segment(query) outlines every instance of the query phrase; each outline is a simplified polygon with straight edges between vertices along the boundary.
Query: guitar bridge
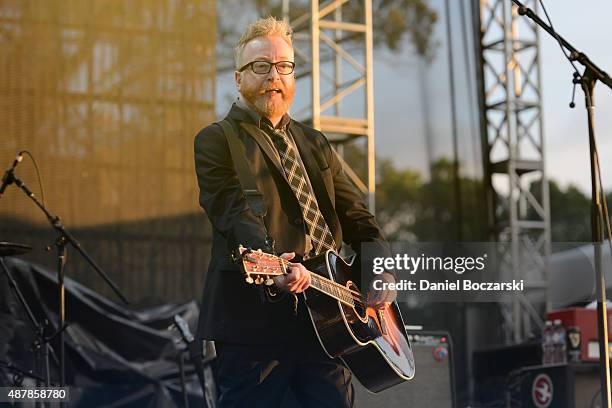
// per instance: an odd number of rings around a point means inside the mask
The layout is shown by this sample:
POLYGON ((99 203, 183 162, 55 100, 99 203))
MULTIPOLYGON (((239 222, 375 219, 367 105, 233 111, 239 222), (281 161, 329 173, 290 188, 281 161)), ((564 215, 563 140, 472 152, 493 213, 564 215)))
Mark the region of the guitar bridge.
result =
POLYGON ((387 327, 384 314, 384 311, 379 309, 378 311, 377 309, 377 314, 381 331, 383 335, 386 335, 387 333, 387 327))

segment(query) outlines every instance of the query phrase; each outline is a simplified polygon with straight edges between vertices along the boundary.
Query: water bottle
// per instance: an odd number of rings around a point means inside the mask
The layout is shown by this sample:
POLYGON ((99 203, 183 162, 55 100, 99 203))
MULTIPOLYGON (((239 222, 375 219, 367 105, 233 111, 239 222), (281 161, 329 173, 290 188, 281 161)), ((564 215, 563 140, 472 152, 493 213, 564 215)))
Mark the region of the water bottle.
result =
POLYGON ((552 343, 553 335, 553 326, 551 321, 546 321, 544 329, 542 335, 542 361, 543 365, 551 364, 552 360, 553 348, 553 341, 552 343))
POLYGON ((560 319, 555 319, 553 323, 553 331, 554 355, 554 359, 553 364, 563 364, 567 362, 567 347, 566 340, 567 334, 565 328, 562 323, 560 319))

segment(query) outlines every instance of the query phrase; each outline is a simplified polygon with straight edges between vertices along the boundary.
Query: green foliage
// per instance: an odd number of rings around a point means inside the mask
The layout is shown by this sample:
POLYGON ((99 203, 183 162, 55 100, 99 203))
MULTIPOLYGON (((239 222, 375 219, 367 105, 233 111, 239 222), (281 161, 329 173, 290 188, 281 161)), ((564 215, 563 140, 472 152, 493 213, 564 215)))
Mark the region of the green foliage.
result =
MULTIPOLYGON (((454 163, 448 159, 440 159, 432 164, 430 180, 425 180, 420 172, 410 169, 397 169, 389 159, 379 159, 377 161, 376 208, 377 220, 383 229, 387 238, 392 241, 452 241, 459 240, 470 241, 487 240, 487 221, 482 179, 463 177, 455 178, 454 163)), ((590 197, 573 185, 562 188, 553 180, 549 180, 549 189, 551 220, 551 238, 553 242, 590 242, 590 197)), ((364 149, 351 144, 344 147, 344 157, 358 175, 364 179, 366 172, 364 149)), ((533 187, 532 193, 541 201, 541 192, 533 187)), ((536 219, 533 209, 528 215, 528 219, 536 219)), ((607 195, 608 202, 612 203, 612 192, 607 195)), ((498 217, 507 218, 507 213, 501 212, 498 217)))
POLYGON ((379 160, 377 172, 376 199, 377 219, 384 231, 387 238, 392 241, 416 241, 419 237, 415 234, 414 227, 418 220, 422 207, 420 203, 420 193, 423 187, 423 182, 419 173, 409 169, 399 170, 394 167, 391 161, 387 160, 379 160))
MULTIPOLYGON (((432 164, 430 180, 425 180, 420 172, 410 169, 397 169, 390 159, 377 159, 376 166, 377 181, 376 186, 376 216, 387 238, 392 241, 444 241, 469 240, 476 241, 486 239, 486 217, 483 217, 485 210, 482 198, 482 180, 463 177, 455 178, 455 164, 447 159, 441 159, 432 164)), ((354 145, 346 145, 344 149, 344 157, 354 171, 363 179, 366 174, 365 157, 364 150, 354 145)))
POLYGON ((560 188, 556 182, 551 180, 549 184, 550 207, 551 213, 551 238, 553 242, 583 242, 590 241, 591 234, 590 223, 590 197, 588 197, 575 186, 571 185, 564 189, 560 188))
MULTIPOLYGON (((551 227, 551 238, 552 242, 587 242, 591 241, 591 197, 574 185, 569 185, 565 188, 560 187, 553 179, 548 182, 549 188, 551 227)), ((538 188, 533 188, 529 190, 537 197, 541 197, 540 192, 538 188)), ((612 193, 607 193, 607 201, 611 203, 612 197, 612 193)), ((531 210, 529 215, 533 215, 533 210, 531 210)))
POLYGON ((401 51, 402 40, 405 36, 409 37, 419 56, 431 58, 436 47, 431 37, 439 15, 428 5, 426 0, 377 0, 373 2, 375 44, 384 43, 390 51, 401 51))
MULTIPOLYGON (((440 159, 432 164, 430 180, 425 180, 420 172, 410 169, 397 169, 389 159, 378 159, 377 160, 376 209, 377 219, 389 241, 452 241, 457 240, 474 241, 487 239, 487 221, 482 179, 461 177, 456 181, 454 163, 448 159, 440 159)), ((590 197, 575 186, 571 185, 563 189, 553 180, 549 180, 549 189, 551 220, 551 242, 588 242, 591 238, 590 215, 590 197)), ((364 179, 366 172, 364 149, 348 144, 344 149, 344 157, 358 175, 364 179)), ((531 193, 541 201, 541 192, 532 187, 531 193)), ((527 219, 537 219, 532 210, 528 215, 527 219)), ((503 212, 497 215, 501 218, 507 218, 507 213, 503 212)), ((607 196, 608 202, 612 203, 612 191, 607 196)))
MULTIPOLYGON (((418 241, 476 241, 486 239, 486 219, 482 216, 485 211, 481 180, 465 177, 455 177, 457 171, 461 174, 460 166, 456 168, 453 161, 444 158, 432 163, 430 180, 421 183, 412 195, 414 199, 412 210, 411 223, 403 225, 404 229, 409 230, 418 241)), ((401 218, 401 214, 390 214, 385 217, 401 218)), ((379 187, 385 191, 388 187, 384 183, 379 187)), ((387 209, 379 208, 383 213, 387 209)), ((394 192, 387 193, 392 197, 394 192)), ((392 205, 389 210, 394 210, 392 205)))

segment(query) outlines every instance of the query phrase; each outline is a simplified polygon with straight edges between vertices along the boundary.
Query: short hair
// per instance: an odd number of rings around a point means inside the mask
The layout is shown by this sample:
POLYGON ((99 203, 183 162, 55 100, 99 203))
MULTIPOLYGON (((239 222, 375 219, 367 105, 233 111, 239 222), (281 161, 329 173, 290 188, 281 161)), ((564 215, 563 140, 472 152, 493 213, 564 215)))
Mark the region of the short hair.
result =
POLYGON ((279 20, 272 16, 260 19, 250 24, 240 38, 234 50, 234 56, 236 68, 240 68, 239 64, 244 48, 248 42, 258 37, 276 35, 280 36, 282 38, 292 47, 292 37, 293 31, 289 23, 284 20, 279 20))

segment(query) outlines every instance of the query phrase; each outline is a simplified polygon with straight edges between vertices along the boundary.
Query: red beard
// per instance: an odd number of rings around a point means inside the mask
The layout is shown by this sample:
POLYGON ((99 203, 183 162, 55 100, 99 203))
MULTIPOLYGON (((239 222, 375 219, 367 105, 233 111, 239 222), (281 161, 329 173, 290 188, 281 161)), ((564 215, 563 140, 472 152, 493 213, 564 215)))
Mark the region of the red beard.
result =
MULTIPOLYGON (((253 90, 242 90, 242 95, 256 110, 261 116, 270 117, 286 113, 292 103, 293 95, 289 95, 285 90, 279 87, 282 92, 278 93, 274 92, 267 92, 263 89, 253 90)), ((266 89, 272 88, 271 86, 266 89)))

